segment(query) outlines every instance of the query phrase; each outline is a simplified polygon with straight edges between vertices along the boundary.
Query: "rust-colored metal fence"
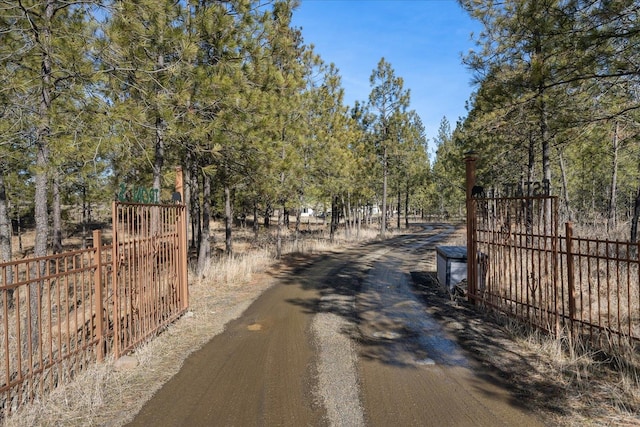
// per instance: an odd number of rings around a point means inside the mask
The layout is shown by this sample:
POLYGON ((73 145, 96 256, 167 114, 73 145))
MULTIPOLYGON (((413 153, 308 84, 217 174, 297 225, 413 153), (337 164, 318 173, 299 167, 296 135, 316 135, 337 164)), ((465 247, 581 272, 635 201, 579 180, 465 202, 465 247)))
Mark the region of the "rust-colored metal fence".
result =
POLYGON ((150 205, 113 202, 112 245, 101 245, 102 235, 99 230, 93 233, 93 247, 39 258, 24 259, 0 264, 0 420, 21 405, 61 384, 91 362, 102 361, 105 356, 119 357, 179 317, 188 307, 186 244, 186 217, 184 205, 150 205))
POLYGON ((477 278, 476 284, 469 290, 474 300, 552 330, 558 325, 559 301, 557 289, 558 267, 558 242, 557 233, 552 232, 551 228, 556 228, 553 212, 546 212, 546 208, 555 205, 554 199, 530 198, 506 198, 496 199, 478 198, 473 200, 476 209, 476 216, 473 226, 474 245, 476 254, 477 278), (548 228, 547 221, 553 221, 548 228))
POLYGON ((113 270, 117 279, 114 279, 113 302, 109 307, 108 315, 113 327, 113 337, 114 352, 116 356, 128 351, 183 314, 188 306, 187 278, 185 205, 158 205, 114 203, 113 228, 115 236, 113 248, 113 270))
POLYGON ((557 198, 550 196, 489 197, 483 194, 474 196, 468 183, 467 198, 468 255, 468 270, 469 298, 475 302, 517 318, 556 334, 566 331, 573 337, 580 337, 603 347, 640 341, 640 243, 575 237, 570 222, 560 226, 558 221, 557 198))

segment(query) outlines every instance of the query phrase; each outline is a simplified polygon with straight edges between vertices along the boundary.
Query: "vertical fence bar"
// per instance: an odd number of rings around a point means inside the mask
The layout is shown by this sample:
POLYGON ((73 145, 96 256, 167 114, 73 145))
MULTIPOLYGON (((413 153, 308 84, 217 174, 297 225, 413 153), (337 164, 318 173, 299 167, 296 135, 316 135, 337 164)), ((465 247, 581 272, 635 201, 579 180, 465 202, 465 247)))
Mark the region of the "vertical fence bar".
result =
POLYGON ((629 243, 627 243, 626 248, 626 255, 627 261, 626 265, 627 267, 626 271, 627 299, 627 314, 628 326, 627 332, 630 338, 633 336, 631 319, 632 319, 632 311, 631 298, 632 294, 631 289, 631 282, 632 260, 631 256, 632 252, 629 243))
MULTIPOLYGON (((14 299, 17 296, 19 296, 17 290, 11 290, 7 287, 2 292, 3 305, 2 308, 3 335, 2 340, 3 349, 5 358, 4 363, 4 377, 3 375, 4 384, 0 384, 4 388, 9 386, 11 375, 10 360, 9 327, 9 291, 14 299)), ((12 266, 10 265, 2 267, 2 275, 3 279, 2 284, 6 286, 13 284, 13 280, 8 280, 12 273, 12 266)), ((11 390, 9 389, 1 393, 5 400, 5 413, 9 412, 11 405, 10 398, 11 394, 11 390)))
POLYGON ((621 306, 620 277, 620 262, 621 258, 620 251, 620 244, 615 241, 615 248, 616 258, 614 266, 616 273, 616 298, 617 320, 616 329, 620 332, 618 335, 618 345, 621 345, 622 331, 621 306))
POLYGON ((103 285, 102 280, 102 255, 101 230, 93 230, 93 246, 95 250, 94 255, 95 268, 94 275, 94 288, 95 310, 93 317, 95 321, 92 320, 92 324, 95 322, 94 326, 95 330, 95 335, 97 343, 96 356, 98 362, 102 362, 104 357, 103 330, 104 332, 103 303, 103 296, 102 289, 103 285))
POLYGON ((180 288, 180 298, 182 303, 181 308, 185 309, 189 306, 188 285, 187 241, 186 203, 184 195, 183 173, 182 169, 179 165, 176 169, 176 174, 175 191, 180 194, 181 203, 178 208, 178 220, 176 225, 178 228, 178 246, 179 250, 178 263, 178 272, 180 288))
MULTIPOLYGON (((637 284, 638 294, 638 305, 636 308, 640 313, 640 309, 637 307, 640 307, 640 239, 635 244, 631 241, 631 245, 635 245, 633 256, 629 256, 631 261, 635 257, 636 269, 637 284)), ((629 299, 631 299, 631 295, 629 295, 629 299)), ((632 319, 630 314, 629 318, 632 319)), ((637 317, 640 318, 640 315, 637 317)), ((640 335, 640 330, 639 333, 640 335)))
POLYGON ((567 268, 567 276, 569 315, 569 332, 570 338, 573 338, 574 330, 574 323, 576 307, 575 306, 575 283, 574 270, 573 247, 573 228, 571 222, 565 222, 567 268))
POLYGON ((477 273, 476 234, 475 226, 476 220, 475 204, 472 198, 472 190, 476 179, 475 172, 477 156, 475 152, 471 151, 466 154, 465 162, 466 166, 466 196, 467 218, 467 272, 468 294, 469 301, 474 305, 477 297, 476 293, 477 287, 477 273))
POLYGON ((26 373, 27 376, 31 375, 33 364, 33 333, 34 335, 33 326, 33 301, 32 294, 34 291, 32 282, 39 276, 35 273, 40 270, 31 266, 27 271, 27 280, 29 284, 26 289, 27 289, 26 310, 27 319, 25 327, 26 335, 26 364, 27 362, 26 373))
POLYGON ((116 359, 119 357, 120 349, 120 325, 119 312, 118 269, 119 268, 118 264, 120 256, 119 251, 119 231, 118 227, 119 223, 118 216, 120 214, 117 201, 112 203, 112 268, 112 284, 113 328, 113 352, 116 359))
POLYGON ((554 293, 554 305, 556 329, 556 336, 560 337, 560 325, 561 321, 560 316, 560 307, 562 292, 558 290, 558 286, 562 286, 560 279, 560 263, 559 259, 560 245, 558 211, 558 203, 555 203, 557 199, 554 199, 552 203, 552 218, 553 218, 551 242, 552 246, 552 279, 554 283, 553 289, 554 293))

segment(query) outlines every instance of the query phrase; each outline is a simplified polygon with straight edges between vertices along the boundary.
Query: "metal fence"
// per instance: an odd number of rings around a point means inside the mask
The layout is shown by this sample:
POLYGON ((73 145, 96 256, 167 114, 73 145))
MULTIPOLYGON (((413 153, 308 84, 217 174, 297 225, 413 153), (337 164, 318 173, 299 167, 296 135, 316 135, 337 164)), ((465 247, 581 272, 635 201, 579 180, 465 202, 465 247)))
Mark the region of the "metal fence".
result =
POLYGON ((65 382, 90 363, 103 360, 105 356, 119 357, 179 317, 188 308, 185 205, 150 205, 113 202, 112 245, 101 245, 102 235, 99 230, 93 233, 93 247, 39 258, 22 259, 0 265, 0 420, 21 405, 65 382))
MULTIPOLYGON (((555 334, 565 331, 572 338, 578 337, 605 348, 640 342, 640 243, 596 239, 574 236, 572 225, 568 222, 561 227, 558 221, 557 198, 550 196, 487 197, 483 194, 472 195, 472 186, 468 184, 467 193, 467 248, 468 260, 468 291, 470 300, 524 321, 555 334)), ((474 171, 467 169, 467 182, 474 182, 474 171)))
POLYGON ((131 349, 183 314, 188 305, 187 278, 185 206, 181 205, 153 205, 116 203, 114 207, 114 223, 113 228, 115 236, 113 264, 115 275, 113 291, 113 300, 108 315, 113 325, 114 337, 114 353, 118 355, 131 349))
POLYGON ((477 198, 472 200, 475 217, 471 222, 476 270, 475 283, 470 286, 470 296, 476 301, 555 333, 559 333, 561 329, 603 345, 610 345, 612 338, 619 344, 628 339, 640 341, 640 313, 639 244, 626 242, 577 237, 573 235, 572 225, 567 222, 560 231, 557 221, 557 199, 553 197, 524 197, 520 198, 477 198))

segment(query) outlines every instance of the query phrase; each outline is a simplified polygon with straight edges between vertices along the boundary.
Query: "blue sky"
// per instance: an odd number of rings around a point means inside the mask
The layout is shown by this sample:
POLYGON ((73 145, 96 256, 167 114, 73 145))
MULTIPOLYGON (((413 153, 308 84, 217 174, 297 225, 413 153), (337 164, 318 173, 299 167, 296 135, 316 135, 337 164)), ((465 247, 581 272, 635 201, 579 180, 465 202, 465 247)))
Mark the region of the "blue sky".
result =
MULTIPOLYGON (((312 44, 325 63, 334 63, 342 75, 342 85, 345 90, 345 103, 353 107, 355 100, 367 101, 370 91, 369 77, 382 57, 391 64, 397 76, 404 78, 405 89, 410 89, 411 97, 410 108, 416 110, 425 125, 427 137, 431 140, 436 136, 442 117, 446 116, 453 129, 458 118, 466 116, 465 103, 472 93, 471 74, 462 63, 461 56, 474 46, 470 34, 480 32, 480 25, 469 17, 454 0, 301 0, 301 5, 293 14, 293 26, 301 27, 305 44, 312 44)), ((430 152, 434 148, 430 142, 430 152)))

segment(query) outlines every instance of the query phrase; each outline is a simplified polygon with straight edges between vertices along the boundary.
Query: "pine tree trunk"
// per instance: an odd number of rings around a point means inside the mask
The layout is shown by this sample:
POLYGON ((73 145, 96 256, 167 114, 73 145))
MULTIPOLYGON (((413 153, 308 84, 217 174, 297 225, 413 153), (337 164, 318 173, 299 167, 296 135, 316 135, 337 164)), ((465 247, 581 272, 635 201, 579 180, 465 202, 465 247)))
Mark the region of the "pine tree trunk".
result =
POLYGON ((202 237, 201 210, 201 201, 199 185, 199 175, 197 166, 194 161, 192 165, 192 171, 190 175, 191 189, 191 217, 192 239, 191 247, 194 249, 199 248, 201 243, 202 237))
POLYGON ((559 160, 560 164, 560 168, 562 176, 563 194, 565 206, 567 213, 569 221, 573 221, 573 217, 572 212, 570 205, 570 201, 568 191, 568 185, 566 169, 562 153, 560 153, 559 160))
MULTIPOLYGON (((529 183, 534 180, 535 172, 535 139, 531 131, 529 134, 528 158, 527 177, 529 183)), ((527 201, 526 217, 527 239, 527 243, 530 243, 530 238, 532 231, 533 219, 533 215, 531 203, 531 199, 527 201)), ((528 196, 531 194, 525 194, 528 196)), ((527 184, 527 188, 529 188, 527 184)))
POLYGON ((153 189, 159 192, 161 189, 161 177, 162 169, 164 161, 164 128, 165 124, 163 119, 157 116, 155 127, 156 134, 154 152, 153 182, 153 189))
MULTIPOLYGON (((185 206, 186 216, 186 224, 191 224, 191 201, 192 197, 191 180, 191 171, 189 165, 184 165, 183 169, 184 173, 184 184, 182 197, 183 199, 182 201, 185 206)), ((190 248, 193 240, 193 230, 192 229, 190 248)), ((189 240, 188 236, 186 240, 189 240)))
POLYGON ((619 123, 616 122, 613 140, 613 148, 612 173, 609 204, 608 209, 608 228, 615 228, 616 224, 616 208, 617 186, 617 171, 618 165, 619 143, 619 123))
MULTIPOLYGON (((0 172, 0 263, 10 262, 12 260, 11 229, 11 224, 9 216, 8 202, 4 179, 4 174, 0 172)), ((13 269, 9 268, 5 270, 6 276, 4 279, 4 285, 11 285, 13 282, 13 269)), ((13 307, 13 288, 7 288, 8 307, 13 307)))
POLYGON ((397 209, 396 207, 397 215, 397 221, 396 219, 397 224, 397 228, 400 229, 401 227, 401 195, 400 186, 398 183, 397 200, 397 209))
POLYGON ((197 271, 200 276, 204 273, 206 267, 210 264, 211 258, 210 235, 210 229, 211 207, 210 201, 211 197, 211 179, 207 174, 203 174, 203 197, 202 228, 202 237, 200 240, 197 271))
POLYGON ((405 204, 404 208, 405 212, 405 226, 408 230, 409 226, 409 196, 410 187, 408 179, 406 183, 405 204))
POLYGON ((259 230, 258 209, 258 205, 256 200, 254 200, 253 205, 253 224, 254 238, 257 239, 259 235, 259 230))
POLYGON ((380 236, 384 238, 386 231, 387 224, 386 220, 387 210, 387 177, 388 173, 387 166, 387 149, 385 146, 383 156, 383 173, 382 206, 381 229, 380 236))
POLYGON ((231 206, 231 192, 229 187, 226 183, 224 187, 225 207, 225 249, 227 256, 232 256, 232 234, 233 214, 231 206))
POLYGON ((350 230, 351 226, 350 221, 350 214, 348 208, 348 203, 344 201, 344 196, 341 196, 342 202, 342 215, 344 216, 345 220, 345 234, 347 238, 350 236, 350 230))
MULTIPOLYGON (((45 5, 44 22, 39 34, 41 54, 41 96, 38 114, 40 123, 36 132, 36 172, 34 180, 35 186, 35 223, 36 233, 34 247, 34 256, 43 257, 47 255, 47 248, 49 228, 48 219, 47 187, 48 183, 47 172, 49 160, 49 143, 51 124, 51 93, 52 89, 51 42, 51 22, 54 12, 54 0, 47 0, 45 5)), ((39 328, 40 297, 43 282, 32 282, 29 286, 30 295, 29 308, 31 322, 30 327, 25 326, 24 333, 28 334, 30 329, 31 333, 30 339, 24 339, 23 343, 29 343, 32 349, 37 348, 40 339, 39 328)), ((45 264, 43 260, 38 266, 39 272, 31 271, 32 277, 37 277, 45 273, 45 264)), ((24 348, 25 355, 29 348, 24 348)))
POLYGON ((634 205, 634 209, 632 221, 631 226, 631 230, 630 243, 634 243, 638 242, 638 226, 640 218, 640 188, 639 186, 634 205))
POLYGON ((283 223, 284 207, 281 207, 278 211, 277 221, 276 238, 276 259, 280 259, 282 255, 282 231, 283 223))
POLYGON ((264 219, 264 227, 268 229, 269 228, 270 228, 271 207, 271 204, 269 203, 267 203, 267 207, 265 208, 264 219))
POLYGON ((297 210, 296 211, 296 219, 294 231, 294 243, 297 248, 299 237, 300 237, 301 217, 303 197, 304 196, 300 195, 298 205, 299 206, 297 210))
POLYGON ((88 217, 89 211, 87 202, 86 191, 86 186, 82 185, 82 220, 81 218, 82 223, 82 237, 81 248, 86 250, 87 246, 88 230, 87 224, 88 226, 88 217))
POLYGON ((332 196, 331 214, 330 231, 330 241, 333 242, 335 237, 336 232, 339 219, 338 204, 338 196, 332 196))
MULTIPOLYGON (((155 134, 155 146, 153 174, 153 189, 157 191, 160 195, 161 185, 161 179, 162 169, 164 162, 165 151, 164 140, 166 125, 166 123, 161 116, 156 105, 155 134)), ((161 53, 157 55, 157 70, 163 70, 165 66, 164 59, 164 55, 161 53)), ((156 92, 156 97, 158 97, 163 89, 161 87, 157 87, 156 92)), ((161 34, 158 44, 162 47, 163 39, 161 34)))
POLYGON ((364 210, 360 201, 359 199, 357 206, 356 207, 355 215, 356 219, 356 238, 359 239, 362 225, 362 219, 364 215, 364 210))
POLYGON ((54 255, 63 252, 62 239, 62 226, 61 211, 60 188, 60 181, 58 173, 56 171, 52 183, 52 212, 53 240, 52 245, 54 255))

